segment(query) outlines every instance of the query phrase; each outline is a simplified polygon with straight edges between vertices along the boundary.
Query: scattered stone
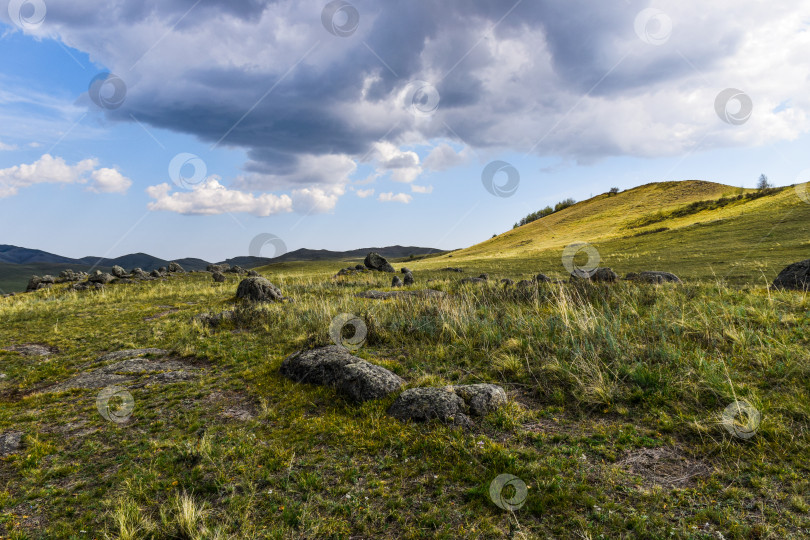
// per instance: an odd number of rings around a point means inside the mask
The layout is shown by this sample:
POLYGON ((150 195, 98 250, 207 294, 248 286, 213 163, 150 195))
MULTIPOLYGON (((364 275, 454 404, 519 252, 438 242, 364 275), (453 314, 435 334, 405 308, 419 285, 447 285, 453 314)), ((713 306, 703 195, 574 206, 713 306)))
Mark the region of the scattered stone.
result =
POLYGON ((401 421, 409 421, 426 422, 434 418, 444 423, 457 425, 465 427, 471 427, 472 423, 466 413, 466 405, 463 399, 453 392, 449 387, 444 388, 414 388, 404 391, 388 409, 388 414, 401 421))
POLYGON ((25 292, 32 292, 46 288, 50 288, 55 281, 52 276, 47 276, 41 277, 34 275, 30 279, 25 292), (50 277, 50 280, 46 279, 50 277))
POLYGON ((463 271, 464 270, 460 268, 449 267, 445 268, 444 268, 440 271, 446 271, 451 272, 462 273, 463 271))
POLYGON ((131 273, 131 277, 138 279, 146 279, 150 277, 151 276, 140 268, 134 268, 131 273))
POLYGON ((249 278, 250 277, 260 277, 261 275, 260 273, 254 270, 249 270, 247 274, 249 278))
POLYGON ((152 270, 152 272, 150 274, 151 277, 155 278, 159 278, 164 277, 164 273, 159 270, 152 270))
POLYGON ((168 272, 171 273, 185 273, 185 271, 180 264, 179 264, 175 262, 170 262, 168 266, 168 272))
POLYGON ((412 273, 410 272, 406 272, 403 279, 405 285, 413 285, 414 283, 414 278, 412 273))
POLYGON ((431 289, 426 289, 422 290, 389 291, 384 292, 375 290, 364 291, 355 295, 356 297, 360 298, 375 299, 375 300, 409 296, 424 297, 443 297, 447 295, 444 292, 431 289))
POLYGON ((810 259, 791 264, 782 270, 778 275, 773 282, 772 287, 776 289, 798 290, 805 291, 810 290, 810 259))
POLYGON ((22 446, 22 440, 23 432, 8 432, 0 434, 0 457, 4 457, 9 455, 18 453, 22 446))
POLYGON ((221 264, 210 264, 205 268, 209 272, 219 272, 224 273, 230 270, 230 265, 226 263, 221 264))
POLYGON ((88 282, 100 284, 104 285, 109 283, 116 279, 114 276, 108 273, 103 273, 97 270, 96 273, 92 275, 88 278, 88 282))
POLYGON ((539 273, 532 279, 537 283, 549 283, 553 280, 544 274, 540 273, 539 273))
POLYGON ((160 273, 165 275, 168 271, 169 270, 165 267, 160 267, 158 270, 160 273))
POLYGON ((489 278, 488 274, 484 273, 479 275, 479 279, 488 280, 489 278))
POLYGON ((584 280, 592 282, 611 283, 618 281, 618 275, 609 268, 601 267, 592 271, 588 277, 588 275, 581 277, 575 274, 572 274, 571 281, 584 280))
POLYGON ((503 388, 494 384, 475 384, 471 385, 463 385, 451 387, 455 394, 462 398, 469 408, 471 414, 475 416, 483 416, 501 407, 507 403, 507 395, 503 388))
POLYGON ((404 274, 412 273, 412 272, 409 268, 405 267, 402 267, 401 269, 401 273, 404 274))
POLYGON ((357 273, 357 272, 358 271, 353 268, 344 268, 339 271, 338 272, 335 276, 336 277, 347 275, 351 275, 357 273))
POLYGON ((226 276, 222 273, 218 271, 216 271, 212 274, 212 278, 214 282, 221 283, 226 281, 226 276))
POLYGON ((486 279, 479 277, 468 277, 460 280, 460 283, 464 284, 465 283, 476 283, 478 284, 487 282, 487 279, 486 279))
POLYGON ((536 282, 528 280, 522 280, 517 283, 517 287, 520 288, 528 288, 533 286, 537 283, 536 282))
POLYGON ((364 261, 364 265, 368 268, 374 270, 388 272, 392 273, 396 271, 391 264, 384 258, 375 252, 370 252, 366 257, 364 261))
POLYGON ((333 345, 307 351, 299 351, 287 357, 282 363, 280 370, 282 375, 296 382, 335 387, 340 392, 352 400, 360 402, 382 398, 398 390, 405 383, 402 379, 385 368, 370 363, 352 355, 346 348, 336 345, 333 345))
POLYGON ((204 326, 212 328, 217 328, 226 321, 233 321, 235 317, 235 312, 231 310, 227 310, 216 314, 207 313, 199 314, 192 319, 204 326))
POLYGON ((629 273, 625 276, 624 280, 657 284, 661 284, 666 282, 682 284, 682 281, 675 275, 669 272, 655 271, 644 271, 637 273, 629 273))
POLYGON ((391 286, 394 287, 400 287, 404 286, 402 281, 398 276, 394 276, 392 280, 391 286))
POLYGON ((68 282, 75 282, 87 277, 87 274, 83 272, 75 272, 71 269, 66 269, 61 272, 57 280, 57 282, 63 283, 68 282))
POLYGON ((240 282, 236 294, 237 298, 243 298, 257 302, 272 302, 281 301, 285 299, 279 288, 274 285, 264 277, 248 277, 240 282))
POLYGON ((366 267, 362 264, 358 264, 356 265, 355 265, 354 269, 360 271, 366 270, 366 267))
POLYGON ((514 285, 514 281, 513 280, 508 278, 503 278, 505 279, 501 279, 501 283, 505 284, 504 285, 504 287, 509 287, 514 285))
POLYGON ((239 275, 246 274, 247 270, 237 265, 235 265, 224 272, 229 273, 234 273, 239 275))
POLYGON ((122 278, 126 276, 127 274, 124 268, 120 266, 116 265, 112 267, 111 272, 112 275, 117 278, 122 278))

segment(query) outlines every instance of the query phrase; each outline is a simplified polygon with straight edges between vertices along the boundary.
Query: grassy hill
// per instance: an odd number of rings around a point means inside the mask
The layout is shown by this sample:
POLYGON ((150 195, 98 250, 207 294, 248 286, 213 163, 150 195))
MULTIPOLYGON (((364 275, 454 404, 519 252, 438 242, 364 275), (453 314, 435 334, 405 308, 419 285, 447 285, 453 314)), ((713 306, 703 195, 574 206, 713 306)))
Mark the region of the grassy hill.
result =
MULTIPOLYGON (((371 289, 390 291, 391 275, 371 272, 333 277, 344 261, 284 262, 260 270, 294 302, 249 304, 234 298, 240 277, 229 274, 223 284, 200 272, 76 293, 63 285, 0 301, 0 538, 97 539, 490 538, 806 538, 810 529, 810 296, 800 291, 769 291, 757 275, 801 258, 808 214, 791 189, 720 205, 694 201, 716 201, 731 188, 697 182, 683 186, 686 197, 667 199, 665 185, 644 186, 610 198, 598 197, 487 242, 453 253, 407 260, 417 283, 404 291, 434 288, 446 297, 407 296, 380 302, 355 296, 371 289), (331 344, 330 327, 337 316, 349 313, 364 321, 368 335, 355 355, 402 376, 408 388, 494 382, 506 390, 509 403, 465 428, 435 422, 400 422, 387 412, 397 395, 357 404, 331 388, 296 383, 280 375, 281 361, 295 351, 331 344), (506 291, 496 280, 466 285, 459 280, 480 270, 515 279, 543 270, 563 277, 559 250, 571 240, 593 240, 608 263, 620 270, 665 269, 688 278, 685 285, 546 283, 506 291), (493 481, 502 474, 514 475, 526 485, 525 499, 511 511, 495 504, 493 481), (104 384, 124 386, 133 399, 119 423, 106 416, 129 403, 117 399, 99 408, 104 384), (134 348, 164 349, 125 366, 108 354, 134 348), (234 319, 212 329, 194 316, 234 309, 234 319), (715 268, 746 285, 727 286, 715 268), (445 266, 463 266, 465 274, 440 271, 445 266), (566 211, 591 222, 583 229, 566 211), (664 226, 668 231, 632 236, 664 226)), ((509 487, 501 493, 507 499, 518 493, 509 487)))
POLYGON ((787 264, 810 257, 810 206, 801 199, 793 187, 776 189, 761 197, 754 191, 702 181, 686 181, 648 184, 611 196, 603 194, 468 248, 412 263, 415 269, 431 269, 446 266, 467 266, 476 271, 525 276, 540 272, 559 277, 567 277, 561 259, 563 247, 575 242, 588 242, 598 250, 602 265, 611 267, 620 274, 640 270, 666 270, 690 279, 723 280, 733 284, 760 283, 771 280, 787 264))

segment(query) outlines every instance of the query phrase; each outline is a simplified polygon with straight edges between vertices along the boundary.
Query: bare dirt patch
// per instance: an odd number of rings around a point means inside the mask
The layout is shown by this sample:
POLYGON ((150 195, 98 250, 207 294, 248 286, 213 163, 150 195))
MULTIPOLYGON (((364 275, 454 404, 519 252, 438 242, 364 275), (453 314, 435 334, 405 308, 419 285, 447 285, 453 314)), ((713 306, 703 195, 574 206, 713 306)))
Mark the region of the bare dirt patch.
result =
POLYGON ((26 344, 21 344, 8 347, 1 349, 7 351, 16 352, 24 356, 50 356, 59 352, 58 348, 46 344, 28 343, 26 344))
POLYGON ((59 392, 74 389, 97 389, 119 384, 125 384, 134 388, 159 384, 167 384, 192 380, 203 367, 201 362, 188 358, 179 358, 171 356, 169 352, 161 349, 134 349, 109 353, 99 358, 99 362, 115 362, 99 368, 82 373, 68 380, 45 389, 46 392, 59 392), (159 358, 143 358, 144 355, 153 355, 159 358))
POLYGON ((686 486, 699 478, 707 476, 711 471, 711 467, 703 460, 694 458, 687 455, 678 448, 668 447, 660 447, 658 448, 645 448, 627 452, 622 459, 617 462, 619 466, 632 474, 640 476, 645 485, 658 485, 669 488, 686 486))

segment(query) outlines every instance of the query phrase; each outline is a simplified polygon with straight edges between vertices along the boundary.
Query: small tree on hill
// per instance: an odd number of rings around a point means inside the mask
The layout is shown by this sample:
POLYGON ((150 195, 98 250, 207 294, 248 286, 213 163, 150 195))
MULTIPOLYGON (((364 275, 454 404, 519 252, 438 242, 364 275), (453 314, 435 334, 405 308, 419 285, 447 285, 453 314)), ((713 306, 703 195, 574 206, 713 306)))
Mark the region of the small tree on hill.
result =
POLYGON ((764 190, 770 188, 771 186, 768 181, 768 177, 764 174, 761 174, 758 181, 757 188, 757 189, 762 190, 764 190))
POLYGON ((615 195, 619 193, 619 188, 617 187, 612 187, 608 192, 608 196, 610 196, 615 195))

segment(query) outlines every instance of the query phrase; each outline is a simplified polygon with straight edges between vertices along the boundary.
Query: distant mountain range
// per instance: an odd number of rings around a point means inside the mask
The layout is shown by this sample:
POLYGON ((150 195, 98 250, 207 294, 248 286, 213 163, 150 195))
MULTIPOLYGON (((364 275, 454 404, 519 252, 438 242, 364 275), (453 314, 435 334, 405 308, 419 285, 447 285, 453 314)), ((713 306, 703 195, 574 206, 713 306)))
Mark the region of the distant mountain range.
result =
MULTIPOLYGON (((173 261, 178 263, 186 270, 205 270, 210 262, 196 258, 166 260, 143 253, 130 254, 114 258, 95 257, 91 256, 74 259, 39 250, 0 244, 0 291, 10 292, 24 290, 28 279, 33 274, 43 275, 48 274, 56 275, 63 270, 85 271, 96 270, 109 271, 115 264, 129 270, 138 267, 148 272, 155 269, 166 266, 173 261)), ((396 258, 444 252, 438 249, 397 245, 386 247, 374 247, 343 251, 300 249, 273 258, 246 256, 237 257, 217 262, 241 266, 247 269, 280 262, 363 258, 369 252, 374 251, 387 258, 396 258)))

